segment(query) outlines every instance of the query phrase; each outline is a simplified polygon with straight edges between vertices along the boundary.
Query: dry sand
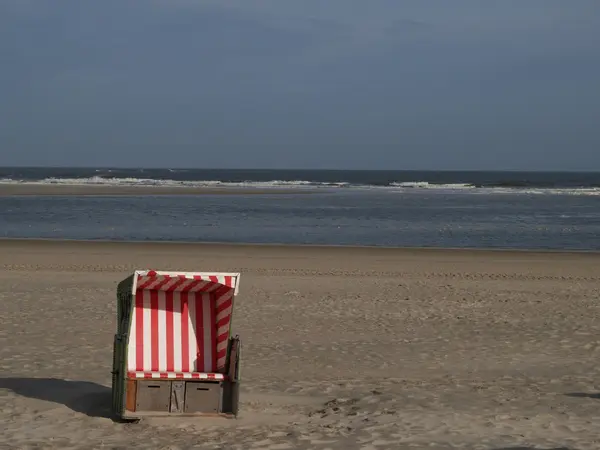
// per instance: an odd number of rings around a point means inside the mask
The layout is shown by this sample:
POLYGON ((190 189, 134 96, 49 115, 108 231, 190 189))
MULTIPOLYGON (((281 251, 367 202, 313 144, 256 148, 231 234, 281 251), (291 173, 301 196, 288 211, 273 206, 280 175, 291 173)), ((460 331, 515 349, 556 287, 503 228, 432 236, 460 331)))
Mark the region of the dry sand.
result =
POLYGON ((159 186, 124 186, 83 184, 79 185, 71 184, 51 184, 29 183, 16 184, 10 183, 0 183, 0 196, 109 196, 132 196, 187 195, 240 195, 289 194, 304 194, 315 193, 315 190, 301 190, 290 188, 273 188, 213 187, 159 186))
POLYGON ((221 449, 505 449, 600 449, 600 292, 599 255, 591 254, 261 246, 94 243, 42 241, 0 241, 0 367, 0 448, 221 449), (234 316, 234 330, 244 338, 242 409, 239 420, 149 419, 133 425, 113 422, 109 413, 112 348, 116 309, 115 284, 137 268, 241 271, 241 293, 234 316))

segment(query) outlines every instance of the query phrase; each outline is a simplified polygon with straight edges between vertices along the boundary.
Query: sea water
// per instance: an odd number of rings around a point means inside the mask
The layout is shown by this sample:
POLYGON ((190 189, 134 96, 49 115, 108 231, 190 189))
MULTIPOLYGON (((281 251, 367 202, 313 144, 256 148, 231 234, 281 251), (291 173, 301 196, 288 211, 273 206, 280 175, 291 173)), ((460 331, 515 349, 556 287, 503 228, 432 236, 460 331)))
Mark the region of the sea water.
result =
POLYGON ((279 171, 265 170, 250 171, 158 169, 24 169, 0 168, 0 182, 9 183, 33 182, 41 184, 87 184, 250 187, 290 187, 290 194, 102 197, 68 196, 26 196, 0 197, 0 237, 21 238, 105 239, 112 240, 224 242, 389 246, 464 247, 600 250, 600 174, 552 173, 460 172, 279 171))

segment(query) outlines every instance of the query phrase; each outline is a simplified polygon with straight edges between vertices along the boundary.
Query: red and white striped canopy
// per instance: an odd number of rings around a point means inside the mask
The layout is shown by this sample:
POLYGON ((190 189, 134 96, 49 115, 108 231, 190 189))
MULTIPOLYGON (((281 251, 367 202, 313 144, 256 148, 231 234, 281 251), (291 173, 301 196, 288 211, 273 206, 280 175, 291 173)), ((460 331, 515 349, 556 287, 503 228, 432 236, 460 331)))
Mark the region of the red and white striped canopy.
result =
POLYGON ((178 272, 156 271, 151 270, 147 271, 135 271, 135 283, 133 287, 133 294, 139 289, 161 291, 186 292, 211 292, 220 288, 225 287, 234 289, 234 294, 237 294, 238 286, 239 273, 224 273, 178 272))
POLYGON ((239 273, 182 273, 158 271, 135 271, 133 290, 136 298, 129 336, 128 353, 128 370, 134 377, 184 377, 190 374, 223 374, 226 364, 226 356, 234 297, 238 290, 239 273))

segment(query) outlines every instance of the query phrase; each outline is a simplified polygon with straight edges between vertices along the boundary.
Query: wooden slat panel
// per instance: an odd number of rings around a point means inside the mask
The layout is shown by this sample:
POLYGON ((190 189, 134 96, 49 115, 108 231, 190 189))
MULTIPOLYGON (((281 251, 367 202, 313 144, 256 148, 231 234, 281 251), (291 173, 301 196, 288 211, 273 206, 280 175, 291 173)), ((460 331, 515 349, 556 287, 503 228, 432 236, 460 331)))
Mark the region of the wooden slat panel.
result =
POLYGON ((134 412, 136 409, 137 380, 127 380, 126 395, 126 404, 125 406, 126 410, 134 412))

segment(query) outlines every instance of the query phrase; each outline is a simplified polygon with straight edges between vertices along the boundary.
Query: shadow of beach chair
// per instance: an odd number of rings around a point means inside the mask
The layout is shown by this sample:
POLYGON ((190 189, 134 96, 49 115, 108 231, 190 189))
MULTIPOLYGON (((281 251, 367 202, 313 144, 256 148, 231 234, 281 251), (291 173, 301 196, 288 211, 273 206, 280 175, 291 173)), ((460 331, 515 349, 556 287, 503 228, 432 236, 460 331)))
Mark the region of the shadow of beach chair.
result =
POLYGON ((63 405, 76 412, 92 417, 108 418, 113 419, 110 406, 111 393, 110 388, 90 381, 68 380, 57 378, 42 378, 12 377, 10 378, 0 378, 0 389, 7 389, 20 396, 63 405))
POLYGON ((239 285, 240 273, 181 273, 158 271, 136 271, 118 284, 118 323, 114 343, 112 391, 114 413, 122 419, 140 419, 147 416, 204 415, 237 416, 240 378, 241 342, 239 336, 231 337, 232 312, 239 285))

